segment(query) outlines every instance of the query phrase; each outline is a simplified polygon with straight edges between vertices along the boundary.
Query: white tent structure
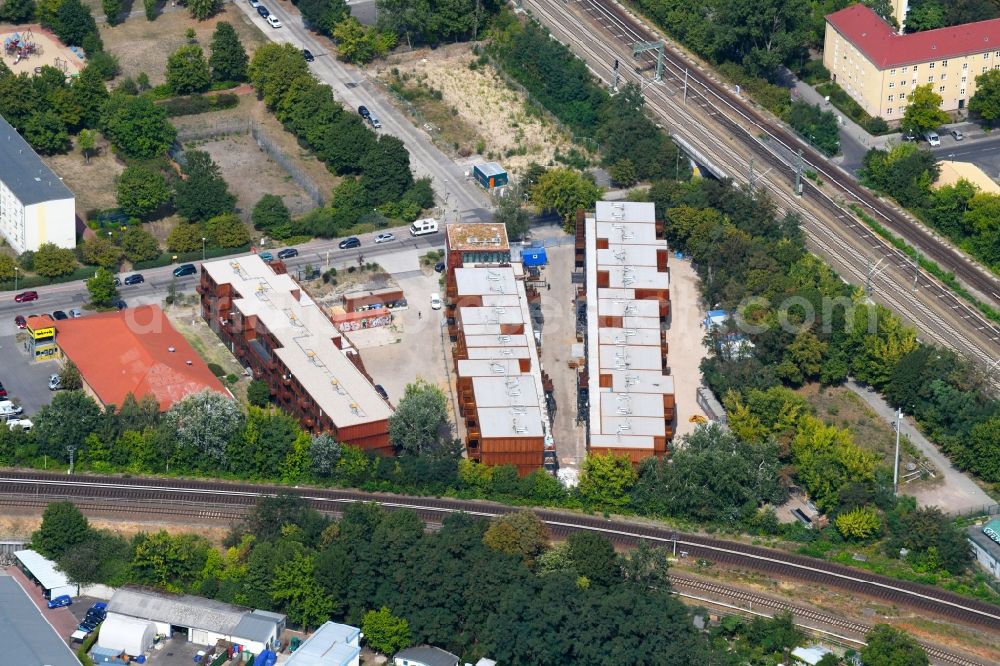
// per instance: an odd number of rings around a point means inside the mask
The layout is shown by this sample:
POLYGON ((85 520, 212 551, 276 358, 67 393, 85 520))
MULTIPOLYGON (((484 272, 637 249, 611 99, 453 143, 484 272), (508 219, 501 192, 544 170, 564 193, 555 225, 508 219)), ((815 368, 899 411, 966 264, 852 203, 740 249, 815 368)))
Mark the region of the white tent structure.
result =
POLYGON ((99 647, 112 649, 134 656, 142 655, 153 645, 156 633, 155 626, 152 622, 109 613, 101 627, 97 643, 99 647))

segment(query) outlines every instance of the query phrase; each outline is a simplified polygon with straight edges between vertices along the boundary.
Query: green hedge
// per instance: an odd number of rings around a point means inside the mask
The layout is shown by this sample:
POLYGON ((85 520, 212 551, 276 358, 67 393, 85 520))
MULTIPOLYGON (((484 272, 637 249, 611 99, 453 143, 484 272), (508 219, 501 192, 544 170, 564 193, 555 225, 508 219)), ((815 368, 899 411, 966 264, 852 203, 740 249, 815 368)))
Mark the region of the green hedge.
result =
POLYGON ((214 95, 206 95, 196 94, 186 97, 176 97, 157 103, 165 110, 168 117, 176 117, 232 108, 238 106, 240 100, 238 95, 231 93, 222 93, 214 95))
POLYGON ((815 86, 816 91, 829 98, 831 104, 864 128, 868 132, 874 135, 879 135, 889 133, 890 129, 884 119, 880 117, 873 117, 864 110, 853 98, 836 83, 830 81, 815 86))
MULTIPOLYGON (((134 264, 134 268, 138 270, 161 267, 175 262, 180 263, 199 261, 203 259, 203 254, 201 250, 184 253, 178 253, 168 252, 161 254, 158 258, 134 264)), ((248 252, 251 247, 251 243, 246 245, 234 248, 207 248, 204 254, 204 258, 208 259, 248 252)))
MULTIPOLYGON (((16 287, 18 291, 55 284, 70 282, 77 280, 85 280, 91 278, 97 270, 94 266, 83 266, 68 274, 53 278, 48 278, 36 275, 24 276, 19 276, 16 287)), ((15 288, 13 279, 8 281, 0 281, 0 291, 8 291, 16 289, 15 288)))

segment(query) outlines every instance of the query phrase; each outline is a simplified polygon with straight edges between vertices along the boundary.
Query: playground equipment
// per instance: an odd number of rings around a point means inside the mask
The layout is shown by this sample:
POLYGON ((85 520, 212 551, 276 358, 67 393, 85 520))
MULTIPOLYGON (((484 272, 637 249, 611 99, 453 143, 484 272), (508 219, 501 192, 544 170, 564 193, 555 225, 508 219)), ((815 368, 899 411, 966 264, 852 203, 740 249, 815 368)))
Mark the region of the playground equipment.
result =
POLYGON ((14 64, 17 64, 21 59, 26 58, 32 54, 39 53, 39 50, 34 41, 31 29, 18 33, 14 33, 4 39, 4 47, 5 53, 9 56, 15 56, 14 64))

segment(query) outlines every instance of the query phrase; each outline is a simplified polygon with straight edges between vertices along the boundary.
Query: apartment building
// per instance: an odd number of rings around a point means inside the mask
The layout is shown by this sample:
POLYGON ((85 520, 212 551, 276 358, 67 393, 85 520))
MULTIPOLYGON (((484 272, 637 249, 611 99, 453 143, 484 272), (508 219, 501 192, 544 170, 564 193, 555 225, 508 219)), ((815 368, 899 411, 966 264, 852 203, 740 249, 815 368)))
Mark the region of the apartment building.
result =
POLYGON ((675 407, 674 384, 667 362, 667 346, 664 330, 670 314, 668 247, 655 216, 655 207, 653 203, 598 201, 594 212, 578 215, 578 262, 583 264, 585 280, 580 296, 586 307, 585 335, 588 450, 593 453, 625 455, 635 464, 650 456, 663 456, 674 433, 675 407))
POLYGON ((446 314, 449 334, 452 341, 460 415, 463 420, 468 458, 490 465, 514 464, 522 476, 543 465, 546 448, 552 445, 551 429, 546 400, 547 378, 542 371, 532 309, 540 300, 539 292, 526 283, 526 275, 521 263, 512 263, 504 224, 453 224, 446 227, 446 314))
POLYGON ((17 253, 36 250, 44 243, 52 243, 60 247, 72 249, 76 246, 76 229, 75 196, 56 174, 52 172, 31 147, 6 120, 0 117, 0 234, 17 253))
POLYGON ((902 119, 912 91, 919 85, 930 85, 942 98, 941 108, 947 112, 964 109, 975 92, 975 78, 991 69, 1000 68, 1000 18, 910 34, 898 34, 872 10, 859 3, 827 16, 823 60, 834 81, 872 116, 880 116, 890 121, 902 119))
POLYGON ((255 254, 234 259, 224 259, 203 264, 199 288, 203 316, 240 362, 254 377, 267 383, 277 404, 298 419, 303 428, 315 433, 330 432, 339 442, 389 455, 393 452, 388 435, 388 421, 393 409, 376 391, 357 352, 335 327, 326 312, 288 275, 280 261, 268 265, 255 254))

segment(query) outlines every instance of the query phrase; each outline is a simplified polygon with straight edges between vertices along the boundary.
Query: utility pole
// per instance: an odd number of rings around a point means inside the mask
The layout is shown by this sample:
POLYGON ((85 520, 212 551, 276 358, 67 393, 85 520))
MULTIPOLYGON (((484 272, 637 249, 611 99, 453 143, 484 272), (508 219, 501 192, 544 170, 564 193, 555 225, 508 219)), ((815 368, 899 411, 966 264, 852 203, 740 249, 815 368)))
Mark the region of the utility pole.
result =
POLYGON ((795 181, 795 195, 801 197, 803 189, 801 180, 803 171, 803 153, 800 148, 797 153, 795 181))
POLYGON ((750 158, 749 162, 749 166, 748 183, 751 191, 751 193, 754 187, 754 158, 750 158))
POLYGON ((69 454, 70 462, 70 466, 68 474, 72 476, 74 469, 75 455, 76 446, 70 445, 66 447, 69 454))
POLYGON ((873 293, 873 278, 880 272, 879 267, 884 259, 885 258, 880 259, 873 265, 870 256, 866 260, 867 265, 865 291, 867 298, 871 298, 873 293))
POLYGON ((610 91, 612 95, 618 92, 619 74, 619 60, 616 58, 614 61, 614 65, 612 71, 612 81, 610 87, 610 91))
POLYGON ((897 408, 896 431, 895 453, 894 460, 894 496, 898 496, 898 482, 899 460, 900 434, 902 413, 901 408, 897 408))
POLYGON ((688 87, 688 81, 689 71, 686 66, 685 71, 683 101, 685 105, 686 103, 688 87))
POLYGON ((913 291, 917 291, 918 287, 918 281, 920 273, 920 263, 919 265, 920 255, 918 251, 913 258, 914 268, 914 272, 913 291))

